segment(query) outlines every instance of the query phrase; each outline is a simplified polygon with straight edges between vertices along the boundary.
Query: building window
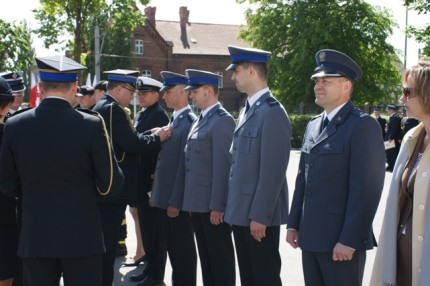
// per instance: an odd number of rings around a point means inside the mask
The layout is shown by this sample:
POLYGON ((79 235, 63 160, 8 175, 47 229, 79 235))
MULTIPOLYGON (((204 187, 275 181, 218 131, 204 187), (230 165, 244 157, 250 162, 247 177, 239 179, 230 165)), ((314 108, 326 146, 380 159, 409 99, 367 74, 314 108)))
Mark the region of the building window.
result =
POLYGON ((142 55, 144 54, 144 44, 143 40, 135 40, 135 54, 142 55))
POLYGON ((220 78, 222 79, 220 79, 218 84, 218 88, 223 88, 223 73, 221 72, 214 72, 222 77, 220 78))
POLYGON ((152 78, 152 72, 149 70, 143 70, 142 72, 142 76, 150 78, 152 78))

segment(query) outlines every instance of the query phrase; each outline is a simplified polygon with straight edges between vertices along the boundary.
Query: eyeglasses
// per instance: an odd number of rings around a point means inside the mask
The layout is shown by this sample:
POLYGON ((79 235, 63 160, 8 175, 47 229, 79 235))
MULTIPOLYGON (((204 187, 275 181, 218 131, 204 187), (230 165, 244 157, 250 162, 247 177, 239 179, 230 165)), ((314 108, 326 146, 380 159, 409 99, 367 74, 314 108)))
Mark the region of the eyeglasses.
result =
POLYGON ((135 93, 137 91, 134 89, 128 88, 127 86, 123 85, 121 85, 123 88, 132 93, 135 93))
POLYGON ((415 89, 410 87, 404 87, 403 90, 403 96, 408 100, 417 96, 415 92, 415 89))

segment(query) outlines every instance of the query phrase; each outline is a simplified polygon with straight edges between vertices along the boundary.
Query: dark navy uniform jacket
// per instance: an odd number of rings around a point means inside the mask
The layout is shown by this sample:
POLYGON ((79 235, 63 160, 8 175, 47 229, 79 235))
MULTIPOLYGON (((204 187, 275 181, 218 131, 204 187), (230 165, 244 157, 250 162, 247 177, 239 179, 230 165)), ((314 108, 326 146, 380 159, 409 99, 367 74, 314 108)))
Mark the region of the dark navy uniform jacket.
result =
MULTIPOLYGON (((138 113, 135 119, 134 125, 138 133, 144 133, 156 127, 161 127, 165 126, 169 123, 169 119, 167 114, 165 110, 161 107, 158 102, 153 105, 138 113)), ((139 200, 145 199, 145 196, 140 196, 147 193, 147 192, 151 191, 156 162, 159 149, 159 147, 151 152, 140 152, 139 176, 139 200)))
POLYGON ((84 113, 73 109, 65 99, 46 97, 38 107, 12 117, 7 121, 0 156, 0 188, 3 193, 22 194, 22 226, 18 254, 23 257, 42 257, 67 258, 99 255, 104 252, 104 246, 100 219, 97 203, 97 196, 110 196, 121 192, 123 177, 115 158, 103 121, 98 115, 84 113))
POLYGON ((315 117, 307 126, 301 151, 301 155, 292 204, 287 227, 298 230, 298 243, 303 251, 322 252, 332 252, 337 242, 358 250, 364 250, 371 249, 375 243, 372 230, 372 222, 377 209, 384 183, 385 169, 385 155, 384 146, 379 125, 376 120, 360 110, 354 108, 351 102, 347 102, 338 112, 321 133, 322 115, 315 117))
POLYGON ((102 116, 106 123, 106 127, 112 141, 118 163, 124 174, 125 178, 123 192, 117 196, 100 200, 101 203, 108 203, 136 205, 137 201, 138 187, 138 178, 139 152, 152 152, 160 147, 160 141, 159 136, 138 134, 134 129, 133 124, 128 114, 120 104, 109 94, 105 94, 103 98, 97 103, 93 110, 98 112, 102 116))

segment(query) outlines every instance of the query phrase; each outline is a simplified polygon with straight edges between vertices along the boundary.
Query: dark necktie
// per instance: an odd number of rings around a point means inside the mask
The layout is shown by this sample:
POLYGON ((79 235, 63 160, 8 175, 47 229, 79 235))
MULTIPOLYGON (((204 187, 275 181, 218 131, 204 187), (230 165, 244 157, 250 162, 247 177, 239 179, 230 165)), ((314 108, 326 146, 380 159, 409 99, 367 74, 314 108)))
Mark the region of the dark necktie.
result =
POLYGON ((174 120, 174 116, 172 116, 170 122, 171 124, 174 120))
POLYGON ((321 127, 320 133, 325 129, 329 122, 328 116, 327 118, 326 116, 321 127))
POLYGON ((246 115, 246 113, 249 109, 250 107, 248 100, 246 102, 245 113, 246 115))

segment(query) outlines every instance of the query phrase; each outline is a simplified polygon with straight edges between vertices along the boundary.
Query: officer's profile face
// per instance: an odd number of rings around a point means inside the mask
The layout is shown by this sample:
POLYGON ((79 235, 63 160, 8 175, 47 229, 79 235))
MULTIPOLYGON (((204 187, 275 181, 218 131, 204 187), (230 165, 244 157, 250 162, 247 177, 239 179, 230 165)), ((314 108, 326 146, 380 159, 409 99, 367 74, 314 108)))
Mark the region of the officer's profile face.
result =
POLYGON ((163 92, 163 99, 168 107, 171 108, 175 108, 178 100, 179 99, 180 87, 181 86, 177 85, 163 92))
POLYGON ((117 98, 117 99, 122 106, 128 106, 133 98, 134 94, 134 89, 131 87, 124 84, 125 85, 119 85, 119 93, 118 91, 119 98, 117 98))
POLYGON ((199 109, 204 109, 209 106, 207 106, 207 99, 208 95, 207 92, 207 87, 205 86, 200 86, 199 88, 191 90, 190 93, 190 98, 199 109))
POLYGON ((85 95, 80 97, 79 98, 79 103, 82 108, 87 108, 87 109, 91 107, 96 103, 94 95, 85 95))
POLYGON ((343 77, 319 77, 314 79, 315 84, 314 88, 315 98, 315 103, 324 108, 328 112, 332 111, 333 109, 349 100, 352 84, 349 80, 343 77))
POLYGON ((19 91, 21 92, 13 92, 14 98, 13 102, 11 103, 10 107, 12 110, 16 110, 20 107, 23 102, 24 91, 19 91))
POLYGON ((248 65, 238 64, 232 71, 231 79, 235 84, 237 89, 241 92, 246 92, 245 88, 247 85, 249 78, 249 70, 250 66, 248 65))

